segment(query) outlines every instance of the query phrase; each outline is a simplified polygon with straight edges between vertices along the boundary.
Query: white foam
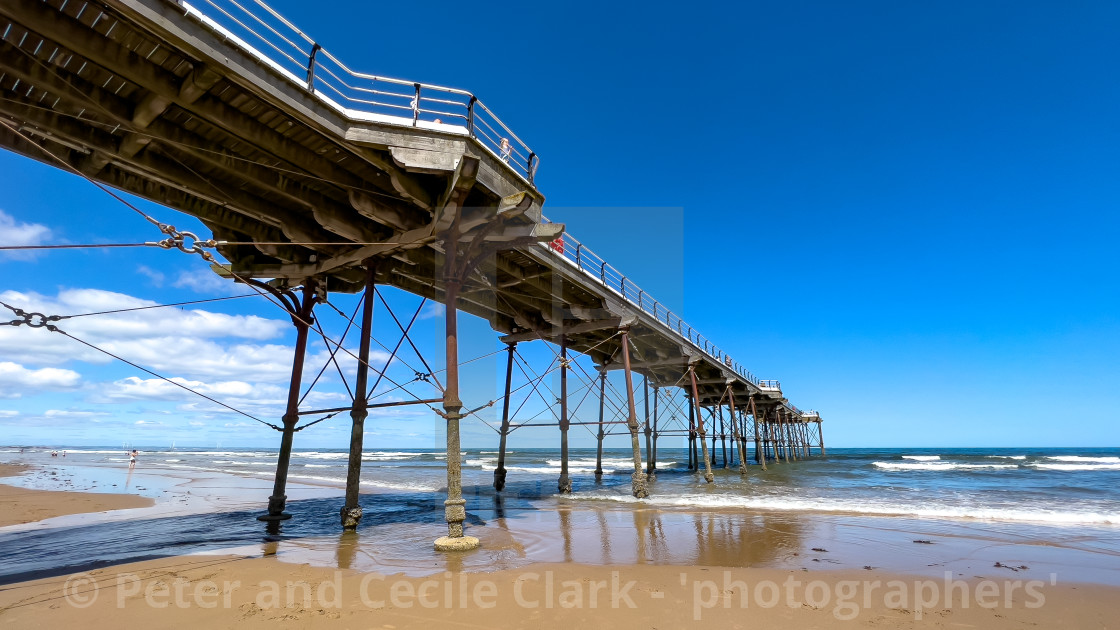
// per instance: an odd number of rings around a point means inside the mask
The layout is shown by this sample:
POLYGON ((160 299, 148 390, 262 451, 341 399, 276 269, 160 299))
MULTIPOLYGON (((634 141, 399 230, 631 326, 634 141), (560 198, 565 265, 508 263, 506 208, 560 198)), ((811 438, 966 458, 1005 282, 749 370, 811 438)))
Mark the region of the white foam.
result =
POLYGON ((1006 459, 1019 460, 1025 460, 1027 456, 1023 455, 989 455, 988 458, 1006 459))
POLYGON ((939 455, 928 456, 908 455, 903 455, 901 459, 905 459, 919 461, 936 461, 941 459, 939 455))
MULTIPOLYGON (((798 499, 791 497, 751 497, 731 495, 685 495, 677 497, 655 496, 641 501, 656 505, 719 508, 743 508, 785 511, 806 511, 937 518, 1034 522, 1053 524, 1069 524, 1120 525, 1120 513, 1078 512, 1059 512, 1042 510, 1008 509, 959 506, 914 506, 869 502, 853 502, 847 499, 798 499)), ((637 500, 627 495, 614 495, 598 494, 590 495, 576 494, 573 498, 630 502, 637 500)))
POLYGON ((944 471, 967 469, 1009 469, 1018 468, 1017 464, 978 464, 936 461, 908 462, 878 462, 872 462, 875 467, 887 470, 921 470, 944 471))
POLYGON ((1097 463, 1075 464, 1056 464, 1036 463, 1031 465, 1039 469, 1046 470, 1079 471, 1115 470, 1120 471, 1120 463, 1097 463))
POLYGON ((1044 459, 1055 461, 1070 462, 1090 462, 1099 463, 1120 464, 1120 457, 1112 456, 1096 457, 1074 456, 1049 456, 1044 459))

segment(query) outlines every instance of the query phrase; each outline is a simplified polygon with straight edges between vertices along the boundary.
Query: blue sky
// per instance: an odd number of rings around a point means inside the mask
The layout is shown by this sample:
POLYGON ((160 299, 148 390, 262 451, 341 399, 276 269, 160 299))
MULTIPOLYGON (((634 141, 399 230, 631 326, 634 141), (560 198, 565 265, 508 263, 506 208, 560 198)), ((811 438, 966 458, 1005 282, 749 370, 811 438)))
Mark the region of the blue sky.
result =
MULTIPOLYGON (((537 184, 547 197, 546 212, 762 378, 778 378, 795 405, 821 409, 827 442, 835 446, 1049 446, 1116 445, 1120 337, 1116 270, 1120 88, 1114 32, 1120 7, 1112 3, 870 2, 488 4, 465 11, 461 3, 358 3, 328 6, 291 0, 273 5, 356 70, 473 90, 543 158, 537 184)), ((96 362, 21 327, 0 335, 0 422, 6 442, 272 445, 275 433, 141 381, 151 377, 120 364, 96 362)), ((257 298, 198 307, 241 319, 226 321, 188 313, 82 331, 214 392, 275 421, 292 339, 278 311, 257 298), (177 347, 199 350, 226 369, 175 357, 177 347), (143 325, 184 331, 176 335, 138 334, 143 325)), ((240 294, 239 288, 214 284, 201 260, 155 249, 0 257, 1 289, 55 307, 148 300, 158 303, 240 294)), ((3 152, 0 234, 23 234, 49 244, 156 240, 146 223, 82 180, 3 152)), ((371 421, 368 445, 429 447, 441 441, 434 415, 415 410, 371 421)), ((471 374, 470 395, 481 404, 493 398, 502 365, 493 357, 471 374)), ((346 423, 335 419, 299 435, 304 445, 345 447, 346 423)), ((500 348, 484 324, 468 321, 462 356, 479 356, 500 348)), ((430 347, 438 340, 440 314, 429 307, 420 323, 430 347)), ((545 446, 559 442, 553 429, 515 437, 517 444, 545 446)), ((494 434, 477 422, 464 433, 467 445, 492 445, 494 434)), ((394 294, 390 303, 410 316, 418 300, 394 294)), ((325 407, 342 394, 335 381, 322 389, 325 407)), ((177 214, 147 203, 145 209, 167 222, 177 214)), ((392 322, 381 318, 383 343, 394 344, 392 322)), ((537 363, 546 365, 551 351, 537 348, 537 363)), ((577 445, 592 444, 582 431, 572 434, 577 445)))

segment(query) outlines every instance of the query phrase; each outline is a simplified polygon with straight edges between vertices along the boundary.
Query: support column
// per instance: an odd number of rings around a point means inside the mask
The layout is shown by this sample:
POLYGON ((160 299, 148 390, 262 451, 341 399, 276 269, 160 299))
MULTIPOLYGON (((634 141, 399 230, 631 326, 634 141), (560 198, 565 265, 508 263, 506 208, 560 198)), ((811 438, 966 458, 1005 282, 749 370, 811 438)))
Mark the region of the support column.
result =
POLYGON ((761 421, 756 408, 754 396, 752 393, 749 398, 749 406, 754 422, 754 430, 756 459, 759 463, 764 471, 767 469, 765 449, 762 444, 762 432, 764 422, 761 421))
POLYGON ((650 481, 654 480, 656 476, 657 446, 658 434, 658 387, 654 385, 653 392, 653 417, 652 440, 652 449, 649 457, 648 470, 648 476, 650 481))
POLYGON ((345 495, 345 503, 340 513, 343 530, 355 530, 362 516, 362 509, 359 504, 360 484, 364 430, 364 422, 368 414, 367 388, 369 368, 369 352, 372 329, 373 308, 376 295, 376 261, 368 258, 364 263, 366 270, 366 279, 359 346, 359 354, 354 395, 354 402, 351 412, 352 426, 345 495))
POLYGON ((257 520, 274 523, 291 518, 284 510, 286 503, 286 483, 295 429, 299 418, 298 411, 299 397, 309 329, 313 316, 313 309, 317 300, 315 292, 316 284, 315 279, 307 279, 304 283, 301 301, 297 312, 290 313, 297 332, 290 383, 285 414, 282 419, 283 423, 282 439, 278 458, 273 492, 269 499, 267 514, 259 516, 257 520))
POLYGON ((790 463, 790 458, 787 437, 785 431, 786 426, 784 413, 780 407, 776 409, 776 411, 778 418, 778 434, 781 447, 781 459, 786 463, 790 463))
POLYGON ((716 411, 714 407, 711 411, 711 423, 713 428, 711 452, 711 458, 713 466, 718 466, 718 456, 717 443, 718 433, 716 419, 716 411))
POLYGON ((632 493, 637 498, 648 498, 648 491, 646 487, 646 476, 642 469, 640 447, 638 435, 638 426, 632 378, 629 343, 629 326, 622 327, 621 342, 628 402, 628 426, 631 434, 634 468, 632 475, 632 493))
POLYGON ((720 442, 723 462, 721 466, 725 469, 729 467, 729 462, 726 441, 727 433, 724 419, 723 404, 718 404, 717 406, 719 419, 719 426, 720 442))
POLYGON ((686 448, 688 457, 688 470, 693 471, 698 471, 698 459, 696 453, 695 409, 692 399, 691 393, 686 392, 685 395, 688 401, 688 420, 689 424, 688 433, 688 440, 686 448))
POLYGON ((734 441, 738 448, 739 458, 739 472, 744 476, 747 472, 747 461, 745 443, 745 439, 740 432, 738 423, 739 421, 736 417, 736 410, 733 392, 730 384, 727 389, 729 400, 729 407, 732 425, 734 441))
POLYGON ((818 430, 819 445, 820 447, 822 457, 826 455, 825 447, 823 439, 823 424, 819 421, 817 422, 818 430))
POLYGON ((647 480, 651 471, 652 461, 652 430, 650 422, 649 387, 648 376, 643 376, 644 408, 644 423, 645 445, 646 458, 647 462, 646 469, 647 480))
POLYGON ((561 351, 560 358, 560 371, 561 391, 560 396, 561 412, 559 425, 561 436, 561 469, 558 481, 558 491, 562 494, 570 494, 572 490, 572 484, 569 474, 569 452, 568 435, 570 426, 568 417, 567 396, 567 378, 568 366, 566 336, 561 335, 560 342, 561 351))
POLYGON ((462 497, 461 456, 459 426, 463 406, 459 396, 459 371, 457 333, 457 302, 462 280, 456 273, 457 266, 458 218, 445 241, 445 265, 444 269, 445 297, 446 384, 444 394, 444 415, 446 422, 446 444, 447 498, 445 502, 445 519, 448 525, 448 535, 437 539, 434 544, 436 549, 442 551, 454 551, 474 549, 479 546, 479 539, 464 534, 465 508, 466 501, 462 497))
POLYGON ((510 420, 509 416, 512 375, 516 342, 508 343, 507 352, 507 368, 504 389, 504 399, 502 421, 500 429, 500 438, 497 467, 494 472, 494 487, 497 492, 501 492, 505 488, 506 476, 505 460, 507 445, 507 440, 510 430, 510 420))
POLYGON ((705 480, 709 483, 714 482, 714 475, 712 471, 706 444, 703 420, 700 410, 697 383, 695 372, 693 364, 689 364, 689 371, 691 384, 693 404, 696 408, 697 430, 698 436, 702 451, 705 469, 705 480))
POLYGON ((603 441, 605 436, 604 421, 605 386, 607 375, 605 369, 600 372, 600 395, 598 425, 595 476, 597 482, 601 481, 603 473, 602 465, 603 441))

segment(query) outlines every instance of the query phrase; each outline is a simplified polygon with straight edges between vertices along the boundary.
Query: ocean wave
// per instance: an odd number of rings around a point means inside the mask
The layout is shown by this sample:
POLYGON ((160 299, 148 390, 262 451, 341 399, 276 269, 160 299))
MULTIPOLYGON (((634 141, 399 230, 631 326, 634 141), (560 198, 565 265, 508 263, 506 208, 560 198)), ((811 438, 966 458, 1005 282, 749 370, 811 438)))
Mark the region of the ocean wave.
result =
POLYGON ((739 508, 784 511, 798 511, 865 514, 880 516, 903 516, 973 520, 1017 521, 1065 525, 1109 525, 1120 524, 1120 513, 1080 512, 1063 512, 1038 510, 926 505, 916 506, 831 499, 797 499, 790 497, 750 497, 730 495, 685 495, 676 497, 656 496, 640 500, 628 495, 591 494, 587 495, 577 493, 572 499, 603 500, 625 502, 641 502, 659 506, 699 507, 708 508, 739 508))
POLYGON ((1055 461, 1070 462, 1090 462, 1097 463, 1120 464, 1120 457, 1112 456, 1093 457, 1079 456, 1048 456, 1044 459, 1055 461))
POLYGON ((987 455, 988 458, 1006 459, 1019 460, 1025 460, 1027 456, 1023 455, 987 455))
POLYGON ((1120 471, 1120 463, 1090 463, 1078 464, 1074 463, 1068 464, 1058 464, 1036 463, 1031 465, 1032 467, 1044 470, 1075 471, 1087 471, 1116 470, 1120 471))
POLYGON ((941 459, 939 455, 926 456, 910 455, 903 455, 901 459, 905 459, 919 461, 936 461, 941 459))
POLYGON ((922 470, 943 471, 967 469, 1012 469, 1019 467, 1015 464, 976 464, 938 461, 906 462, 885 462, 877 461, 872 463, 875 467, 887 470, 922 470))

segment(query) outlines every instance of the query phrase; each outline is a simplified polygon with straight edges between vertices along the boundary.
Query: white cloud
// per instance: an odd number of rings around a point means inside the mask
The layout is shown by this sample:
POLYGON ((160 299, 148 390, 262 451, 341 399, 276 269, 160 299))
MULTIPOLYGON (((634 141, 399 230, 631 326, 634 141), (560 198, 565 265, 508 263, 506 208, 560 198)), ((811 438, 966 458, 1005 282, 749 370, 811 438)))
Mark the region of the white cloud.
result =
POLYGON ((57 390, 62 389, 72 389, 78 387, 80 380, 80 375, 72 370, 56 368, 29 369, 19 364, 4 360, 0 365, 0 397, 11 398, 19 398, 25 390, 32 391, 43 389, 57 390))
POLYGON ((108 412, 100 412, 76 410, 65 410, 49 409, 42 414, 47 417, 72 418, 87 418, 105 416, 111 415, 108 412))
POLYGON ((220 277, 209 269, 205 268, 180 273, 174 284, 176 288, 186 288, 198 293, 210 294, 221 293, 228 293, 235 289, 235 284, 231 281, 220 277))
POLYGON ((152 269, 145 265, 140 265, 136 268, 136 272, 149 278, 151 284, 157 287, 161 287, 165 279, 165 274, 157 270, 152 269))
MULTIPOLYGON (((41 224, 16 222, 15 218, 0 210, 0 246, 15 246, 40 245, 50 236, 51 232, 49 228, 41 224)), ((35 253, 28 251, 1 252, 0 255, 6 255, 11 258, 26 259, 32 258, 35 253)))
MULTIPOLYGON (((230 346, 217 342, 228 338, 261 341, 281 336, 291 324, 285 320, 175 308, 161 308, 66 319, 57 322, 58 326, 73 336, 151 369, 170 371, 175 375, 210 374, 216 369, 219 378, 263 372, 270 378, 281 378, 291 360, 291 351, 284 346, 247 344, 230 346)), ((5 348, 5 358, 31 365, 58 365, 74 360, 107 364, 111 357, 44 329, 21 327, 0 327, 0 347, 5 348)), ((90 289, 61 290, 56 297, 10 291, 0 292, 0 300, 17 307, 50 315, 68 315, 152 306, 158 303, 114 292, 90 289)))
POLYGON ((15 410, 0 410, 0 417, 15 417, 21 414, 20 412, 15 410))

